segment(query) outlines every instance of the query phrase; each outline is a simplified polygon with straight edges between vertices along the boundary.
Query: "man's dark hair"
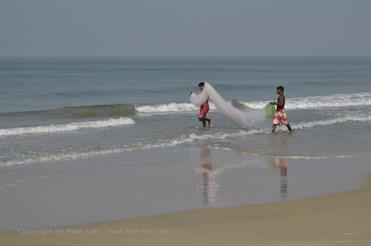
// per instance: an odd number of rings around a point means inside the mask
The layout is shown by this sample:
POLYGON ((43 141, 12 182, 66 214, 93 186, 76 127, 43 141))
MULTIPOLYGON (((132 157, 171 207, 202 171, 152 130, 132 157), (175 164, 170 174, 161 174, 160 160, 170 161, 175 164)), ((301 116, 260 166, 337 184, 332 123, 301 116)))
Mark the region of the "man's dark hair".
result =
POLYGON ((201 82, 197 85, 200 87, 206 86, 205 85, 205 83, 203 82, 201 82))
POLYGON ((276 89, 278 90, 282 90, 280 91, 284 92, 284 87, 282 86, 277 86, 276 89))

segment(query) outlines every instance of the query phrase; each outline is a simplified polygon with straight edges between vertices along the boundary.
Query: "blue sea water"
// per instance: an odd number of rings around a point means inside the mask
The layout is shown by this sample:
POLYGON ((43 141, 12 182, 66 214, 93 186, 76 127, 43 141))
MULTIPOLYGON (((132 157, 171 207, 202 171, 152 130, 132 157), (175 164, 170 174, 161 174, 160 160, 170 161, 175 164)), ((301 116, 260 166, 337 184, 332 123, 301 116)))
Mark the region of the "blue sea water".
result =
POLYGON ((346 152, 350 148, 364 150, 370 143, 371 99, 371 57, 141 57, 137 58, 0 58, 0 167, 11 167, 20 165, 83 158, 142 149, 167 148, 187 144, 204 144, 211 147, 236 148, 250 153, 315 156, 330 152, 336 155, 346 152), (203 132, 196 118, 197 111, 187 100, 187 92, 195 89, 199 81, 209 81, 227 100, 235 100, 251 110, 262 109, 267 102, 276 99, 275 87, 282 84, 285 88, 289 118, 293 126, 308 140, 303 143, 299 141, 288 148, 270 148, 269 143, 270 118, 262 125, 242 128, 214 110, 209 114, 214 120, 214 128, 203 132), (324 135, 329 135, 338 140, 347 139, 346 145, 341 141, 332 142, 324 135))
POLYGON ((370 171, 371 125, 371 57, 143 57, 139 58, 0 58, 0 230, 17 230, 22 227, 42 227, 126 218, 203 207, 234 206, 244 204, 279 201, 353 189, 359 186, 359 178, 370 171), (212 129, 203 129, 197 119, 197 109, 188 102, 187 93, 191 90, 197 91, 199 81, 208 81, 226 99, 247 110, 261 112, 265 105, 276 98, 275 89, 277 85, 285 86, 286 108, 294 133, 289 135, 282 126, 276 134, 270 134, 271 119, 267 118, 262 122, 241 127, 213 108, 209 114, 213 121, 212 129))

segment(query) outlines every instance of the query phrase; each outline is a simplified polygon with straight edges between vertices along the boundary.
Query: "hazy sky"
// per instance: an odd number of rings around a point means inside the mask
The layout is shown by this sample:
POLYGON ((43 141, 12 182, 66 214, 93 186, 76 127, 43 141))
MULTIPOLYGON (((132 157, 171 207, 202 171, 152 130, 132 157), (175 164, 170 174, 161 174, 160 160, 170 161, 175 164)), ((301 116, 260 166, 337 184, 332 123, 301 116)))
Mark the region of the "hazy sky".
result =
POLYGON ((276 55, 371 55, 371 0, 273 0, 269 1, 235 0, 76 0, 0 0, 0 56, 150 56, 154 55, 167 56, 200 55, 205 56, 241 55, 245 56, 276 55))

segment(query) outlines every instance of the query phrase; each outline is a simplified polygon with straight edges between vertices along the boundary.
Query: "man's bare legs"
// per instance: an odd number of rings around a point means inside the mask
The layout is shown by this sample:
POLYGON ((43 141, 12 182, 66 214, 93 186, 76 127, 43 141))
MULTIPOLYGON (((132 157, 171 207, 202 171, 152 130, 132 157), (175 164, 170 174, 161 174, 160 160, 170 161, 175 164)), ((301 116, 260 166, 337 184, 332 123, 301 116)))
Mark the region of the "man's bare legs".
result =
POLYGON ((201 121, 204 128, 212 126, 211 125, 211 119, 207 118, 199 118, 200 122, 201 121))
POLYGON ((286 126, 291 133, 292 129, 290 125, 291 124, 287 124, 286 126))
POLYGON ((272 127, 272 133, 275 133, 277 125, 273 124, 272 127))
MULTIPOLYGON (((272 133, 275 133, 277 125, 273 124, 272 127, 272 133)), ((288 125, 285 125, 289 131, 290 132, 292 132, 292 129, 290 124, 286 124, 288 125)))

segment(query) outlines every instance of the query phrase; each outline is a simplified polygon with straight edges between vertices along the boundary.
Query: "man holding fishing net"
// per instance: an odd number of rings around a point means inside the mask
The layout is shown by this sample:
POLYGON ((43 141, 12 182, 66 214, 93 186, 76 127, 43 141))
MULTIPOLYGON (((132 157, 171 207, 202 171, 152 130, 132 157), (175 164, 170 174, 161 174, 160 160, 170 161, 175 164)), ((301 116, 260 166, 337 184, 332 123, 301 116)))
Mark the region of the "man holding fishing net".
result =
MULTIPOLYGON (((208 98, 204 103, 200 105, 200 109, 198 117, 199 121, 201 121, 204 128, 212 126, 211 125, 211 119, 206 117, 206 116, 209 111, 209 102, 208 98)), ((198 85, 200 92, 202 93, 204 89, 205 85, 205 83, 204 82, 200 82, 198 85)), ((194 91, 190 91, 188 96, 191 96, 193 92, 194 91)))
POLYGON ((217 111, 223 113, 226 117, 244 127, 249 128, 261 125, 265 120, 264 114, 261 110, 241 109, 234 106, 231 101, 224 99, 216 90, 212 85, 206 82, 200 82, 199 85, 200 93, 195 93, 191 91, 188 95, 191 103, 196 106, 200 108, 199 119, 203 124, 204 128, 211 125, 211 120, 205 117, 209 110, 209 100, 214 104, 217 111))

